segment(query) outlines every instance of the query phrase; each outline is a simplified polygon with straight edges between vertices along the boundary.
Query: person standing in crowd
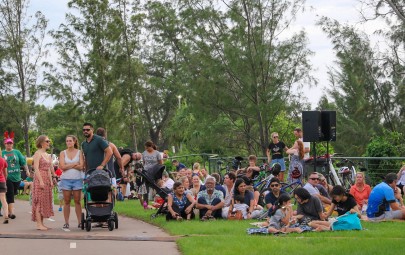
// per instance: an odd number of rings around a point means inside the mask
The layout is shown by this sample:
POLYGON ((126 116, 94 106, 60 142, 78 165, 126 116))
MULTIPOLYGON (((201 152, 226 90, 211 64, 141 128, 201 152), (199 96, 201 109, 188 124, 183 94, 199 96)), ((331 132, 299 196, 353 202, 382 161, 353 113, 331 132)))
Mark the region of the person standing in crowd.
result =
POLYGON ((52 159, 51 155, 46 152, 50 147, 50 141, 48 137, 44 135, 40 135, 36 141, 36 146, 38 149, 35 153, 33 158, 34 162, 34 171, 35 175, 32 196, 32 221, 36 222, 37 230, 46 230, 51 229, 44 225, 43 218, 49 218, 54 215, 53 208, 53 194, 52 196, 53 184, 52 175, 51 175, 53 168, 52 163, 52 159))
MULTIPOLYGON (((111 181, 112 179, 112 183, 115 188, 117 187, 117 179, 122 177, 122 174, 120 174, 120 177, 117 177, 116 173, 118 169, 119 174, 120 173, 124 173, 124 168, 122 164, 121 154, 120 153, 115 145, 111 142, 107 140, 107 133, 105 129, 101 127, 99 127, 96 131, 96 135, 100 136, 101 137, 107 142, 112 151, 112 156, 109 160, 106 166, 107 169, 110 170, 112 176, 111 181), (115 159, 116 164, 114 164, 114 157, 115 159)), ((121 187, 125 186, 125 187, 122 191, 125 197, 126 191, 126 189, 128 181, 126 174, 125 173, 125 178, 122 178, 121 182, 122 182, 121 187)))
POLYGON ((287 153, 291 155, 289 169, 288 178, 287 178, 289 183, 290 183, 297 179, 302 179, 303 175, 303 161, 305 156, 304 143, 300 140, 296 140, 293 146, 286 151, 287 153), (300 173, 300 177, 296 178, 293 174, 293 170, 298 170, 300 173))
POLYGON ((16 217, 14 213, 14 198, 18 193, 18 188, 22 179, 21 174, 20 168, 23 167, 26 172, 27 176, 29 176, 29 170, 24 157, 19 150, 13 149, 14 141, 14 134, 12 131, 9 136, 8 132, 5 132, 4 137, 5 150, 2 153, 2 157, 6 160, 7 164, 7 176, 6 185, 7 187, 6 198, 8 205, 8 217, 11 219, 15 219, 16 217))
MULTIPOLYGON (((153 148, 155 148, 155 144, 151 141, 147 141, 144 145, 146 150, 142 153, 143 165, 145 171, 148 171, 154 168, 155 166, 164 164, 163 163, 163 159, 160 152, 153 148)), ((148 185, 146 185, 147 191, 148 192, 144 197, 144 207, 148 205, 149 192, 150 192, 148 185)))
MULTIPOLYGON (((7 162, 2 158, 0 158, 0 201, 2 205, 2 207, 4 211, 4 219, 3 223, 6 224, 8 224, 8 206, 5 195, 7 190, 6 182, 7 176, 7 162)), ((0 151, 1 153, 1 149, 0 147, 0 151)))
POLYGON ((105 167, 113 154, 111 149, 107 142, 103 138, 99 136, 94 134, 94 129, 92 123, 83 123, 83 133, 86 138, 86 140, 82 142, 82 148, 84 156, 84 165, 86 170, 94 169, 101 170, 105 167))
POLYGON ((301 128, 295 128, 293 134, 294 132, 294 136, 299 140, 303 142, 304 152, 304 159, 308 159, 310 156, 310 142, 305 142, 303 138, 303 133, 301 128))
POLYGON ((282 182, 284 179, 284 173, 286 169, 285 160, 284 162, 283 152, 287 151, 288 147, 281 141, 280 142, 278 133, 274 132, 271 135, 272 141, 269 145, 266 151, 267 158, 270 165, 271 166, 272 166, 277 163, 281 166, 281 171, 278 177, 282 182))
POLYGON ((83 186, 83 179, 82 177, 84 162, 83 156, 79 148, 78 140, 76 136, 72 135, 66 135, 66 143, 67 149, 61 152, 59 158, 59 165, 63 172, 60 178, 59 188, 62 190, 64 203, 63 210, 65 222, 63 229, 69 229, 70 205, 72 197, 74 201, 75 207, 75 211, 78 223, 78 227, 81 228, 81 215, 82 209, 80 201, 81 199, 81 193, 83 186))
POLYGON ((368 199, 370 195, 371 191, 371 187, 367 184, 365 182, 365 177, 363 172, 359 172, 357 173, 356 174, 356 178, 355 183, 350 189, 350 193, 355 199, 358 206, 361 211, 365 211, 367 208, 368 199))

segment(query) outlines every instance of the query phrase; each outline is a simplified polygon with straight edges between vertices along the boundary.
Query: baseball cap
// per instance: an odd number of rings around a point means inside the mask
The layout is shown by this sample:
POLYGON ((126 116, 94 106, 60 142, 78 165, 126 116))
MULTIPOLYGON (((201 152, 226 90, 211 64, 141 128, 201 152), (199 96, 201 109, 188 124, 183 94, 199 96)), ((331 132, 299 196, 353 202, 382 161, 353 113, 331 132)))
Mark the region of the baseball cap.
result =
POLYGON ((8 138, 4 140, 4 144, 11 143, 13 144, 14 143, 12 139, 10 138, 8 138))

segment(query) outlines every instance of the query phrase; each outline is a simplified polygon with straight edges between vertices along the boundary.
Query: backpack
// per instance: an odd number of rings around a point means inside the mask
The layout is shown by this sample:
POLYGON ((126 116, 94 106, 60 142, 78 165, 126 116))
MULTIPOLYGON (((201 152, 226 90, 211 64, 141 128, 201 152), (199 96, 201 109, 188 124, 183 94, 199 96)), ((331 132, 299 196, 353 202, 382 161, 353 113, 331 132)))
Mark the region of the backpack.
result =
POLYGON ((347 213, 341 216, 336 218, 337 221, 333 222, 331 226, 331 228, 333 231, 340 230, 362 230, 361 222, 356 213, 350 214, 352 213, 348 212, 347 213))

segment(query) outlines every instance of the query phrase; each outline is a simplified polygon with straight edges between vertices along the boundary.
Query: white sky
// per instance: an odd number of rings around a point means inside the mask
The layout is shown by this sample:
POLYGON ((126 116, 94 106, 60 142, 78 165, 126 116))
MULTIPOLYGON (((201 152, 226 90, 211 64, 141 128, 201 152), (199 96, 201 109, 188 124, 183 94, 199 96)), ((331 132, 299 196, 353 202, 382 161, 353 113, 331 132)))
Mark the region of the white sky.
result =
MULTIPOLYGON (((330 41, 322 31, 315 24, 319 17, 324 16, 335 19, 342 23, 347 23, 355 26, 360 30, 364 31, 370 35, 378 27, 383 27, 383 22, 368 22, 366 26, 360 23, 361 17, 359 12, 360 6, 358 0, 307 0, 307 6, 313 6, 307 9, 306 13, 300 15, 294 25, 293 30, 299 30, 303 28, 306 32, 309 39, 309 48, 316 54, 310 59, 315 70, 313 75, 319 82, 319 86, 312 88, 308 87, 304 89, 304 94, 314 109, 322 95, 325 87, 329 84, 327 74, 328 68, 334 65, 335 56, 330 41)), ((68 0, 31 0, 30 8, 30 12, 41 11, 49 21, 49 29, 56 29, 64 20, 65 14, 68 10, 67 5, 68 0)), ((50 104, 47 99, 44 104, 50 104)))

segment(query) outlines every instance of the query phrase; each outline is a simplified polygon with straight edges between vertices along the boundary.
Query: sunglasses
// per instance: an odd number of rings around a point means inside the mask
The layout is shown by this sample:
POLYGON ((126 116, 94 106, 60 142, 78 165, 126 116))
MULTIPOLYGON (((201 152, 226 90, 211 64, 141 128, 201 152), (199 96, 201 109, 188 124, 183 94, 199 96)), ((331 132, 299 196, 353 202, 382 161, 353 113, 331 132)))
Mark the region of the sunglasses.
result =
POLYGON ((319 180, 319 178, 308 178, 311 180, 319 180))
POLYGON ((82 129, 85 133, 87 130, 87 132, 91 130, 92 129, 86 129, 84 128, 82 129))
POLYGON ((52 142, 49 140, 44 141, 47 143, 48 143, 52 142))
POLYGON ((273 138, 278 138, 280 136, 273 136, 273 138))
POLYGON ((271 184, 270 187, 278 187, 280 185, 278 184, 271 184))

